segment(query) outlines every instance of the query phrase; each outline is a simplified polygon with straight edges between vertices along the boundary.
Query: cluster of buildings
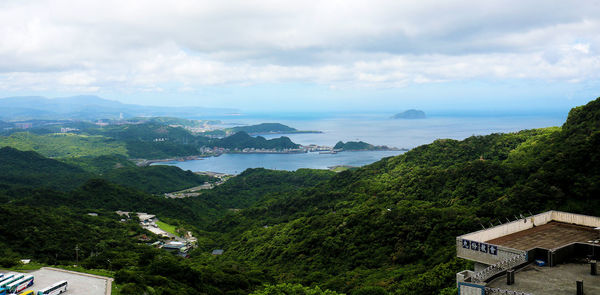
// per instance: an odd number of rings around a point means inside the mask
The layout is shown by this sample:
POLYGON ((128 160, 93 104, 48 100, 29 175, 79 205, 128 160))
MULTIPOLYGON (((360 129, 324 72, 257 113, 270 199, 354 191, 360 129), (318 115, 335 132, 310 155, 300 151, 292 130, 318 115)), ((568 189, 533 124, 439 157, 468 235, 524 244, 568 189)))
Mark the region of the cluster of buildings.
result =
POLYGON ((203 147, 199 149, 202 155, 219 155, 227 153, 270 153, 268 154, 275 153, 304 153, 308 151, 308 150, 302 147, 295 149, 277 149, 255 148, 245 148, 241 149, 235 148, 233 149, 217 147, 203 147))
MULTIPOLYGON (((163 249, 183 257, 187 257, 190 250, 196 247, 198 239, 193 236, 192 232, 188 231, 182 236, 177 236, 163 230, 157 225, 158 220, 156 215, 138 212, 135 213, 139 220, 141 227, 157 235, 169 240, 162 240, 149 244, 152 246, 163 249)), ((120 220, 124 222, 131 217, 132 212, 116 211, 116 213, 125 218, 120 220)), ((218 255, 222 254, 222 250, 220 253, 213 255, 218 255)))
POLYGON ((309 144, 311 145, 302 146, 302 148, 309 152, 328 152, 333 151, 333 148, 328 146, 321 146, 314 144, 309 144))
POLYGON ((61 127, 60 132, 61 133, 70 133, 79 131, 81 130, 77 128, 61 127))
POLYGON ((456 274, 458 295, 489 295, 502 294, 519 295, 600 294, 600 277, 597 270, 600 257, 600 217, 590 216, 557 211, 550 211, 539 214, 520 218, 514 221, 456 237, 456 248, 457 256, 474 262, 474 269, 462 271, 456 274))

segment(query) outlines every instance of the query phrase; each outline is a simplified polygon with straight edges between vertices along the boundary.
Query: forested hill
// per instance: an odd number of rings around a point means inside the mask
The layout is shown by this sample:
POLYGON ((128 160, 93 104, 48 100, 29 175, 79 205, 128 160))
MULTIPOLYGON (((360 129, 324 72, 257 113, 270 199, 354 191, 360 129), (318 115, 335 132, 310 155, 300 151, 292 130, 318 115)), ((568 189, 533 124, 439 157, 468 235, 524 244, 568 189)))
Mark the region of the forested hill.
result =
MULTIPOLYGON (((454 249, 457 236, 520 214, 537 213, 551 209, 600 216, 600 98, 572 110, 563 126, 509 133, 470 137, 464 140, 438 140, 395 157, 386 158, 369 166, 337 173, 307 171, 287 172, 253 169, 198 197, 174 200, 155 197, 102 180, 90 180, 69 193, 37 190, 26 196, 10 196, 12 203, 0 206, 1 212, 26 212, 11 215, 11 226, 21 226, 35 239, 14 246, 8 243, 0 247, 0 254, 13 259, 31 254, 39 261, 53 261, 52 256, 58 254, 61 263, 73 263, 74 256, 59 246, 73 241, 68 232, 52 235, 51 245, 36 240, 40 231, 47 234, 50 229, 31 225, 51 219, 53 214, 61 214, 60 225, 80 217, 82 208, 89 210, 99 207, 100 218, 97 222, 86 217, 76 228, 83 230, 91 228, 91 234, 107 233, 107 240, 96 248, 86 242, 86 251, 99 251, 96 256, 89 256, 81 263, 91 268, 111 268, 123 294, 247 294, 260 289, 262 284, 272 285, 282 283, 302 284, 314 290, 296 294, 323 294, 319 289, 328 289, 352 295, 377 294, 456 294, 455 273, 469 267, 467 262, 456 258, 454 249), (163 216, 179 219, 199 237, 198 246, 189 259, 179 259, 137 244, 134 252, 110 246, 131 243, 116 237, 127 230, 132 236, 138 229, 132 223, 110 229, 118 218, 105 211, 121 207, 151 211, 163 216), (224 249, 223 256, 210 256, 212 249, 224 249), (31 206, 45 205, 48 209, 39 214, 31 206), (107 259, 118 262, 107 266, 107 259), (44 251, 33 251, 34 246, 44 251)), ((298 286, 282 285, 265 288, 288 290, 263 294, 294 294, 291 290, 306 290, 298 286)), ((7 226, 0 226, 1 238, 12 237, 7 226)))
POLYGON ((289 138, 284 136, 268 140, 261 136, 253 137, 243 131, 241 131, 229 136, 222 139, 217 139, 214 144, 220 147, 231 149, 258 148, 256 149, 275 149, 279 150, 284 149, 295 149, 299 147, 299 144, 293 143, 289 138))
POLYGON ((454 274, 466 267, 465 262, 456 259, 454 251, 455 237, 480 228, 480 224, 496 224, 508 217, 553 209, 600 216, 600 98, 584 106, 573 109, 563 127, 529 130, 513 133, 471 137, 464 140, 440 140, 414 149, 403 155, 385 159, 360 169, 339 173, 327 183, 299 193, 292 198, 280 199, 231 214, 214 225, 214 229, 224 233, 230 256, 250 261, 276 269, 279 280, 323 287, 344 292, 356 292, 366 286, 377 286, 396 294, 455 294, 454 274))
POLYGON ((231 128, 231 132, 240 132, 242 131, 250 134, 273 133, 278 133, 295 132, 299 130, 279 123, 262 123, 257 125, 244 126, 240 126, 231 128))
POLYGON ((72 189, 80 185, 86 180, 94 176, 78 167, 47 158, 35 152, 28 151, 24 152, 8 147, 0 148, 0 179, 0 190, 15 189, 22 187, 42 187, 60 190, 67 190, 72 189))
POLYGON ((8 146, 23 150, 30 150, 38 152, 48 157, 61 159, 70 158, 108 156, 119 155, 136 159, 160 159, 201 155, 203 148, 218 148, 242 150, 246 148, 280 150, 297 148, 300 146, 286 137, 273 138, 268 140, 260 136, 254 137, 243 131, 238 132, 223 138, 213 138, 199 134, 195 134, 184 128, 165 125, 173 119, 165 118, 162 120, 153 120, 131 124, 100 126, 84 122, 51 122, 46 125, 37 126, 26 130, 20 129, 11 129, 5 132, 6 136, 0 136, 0 147, 8 146))
POLYGON ((345 143, 341 141, 338 141, 334 147, 335 150, 352 151, 376 150, 389 150, 390 148, 386 146, 375 146, 365 142, 361 141, 349 141, 345 143))
POLYGON ((60 191, 70 191, 82 185, 89 180, 95 178, 100 178, 148 193, 162 193, 175 191, 203 184, 208 181, 214 181, 214 178, 203 175, 199 175, 171 166, 163 166, 137 167, 121 156, 105 156, 70 159, 67 163, 45 157, 35 152, 23 151, 8 147, 0 148, 0 171, 4 171, 0 175, 0 191, 10 191, 14 194, 21 189, 50 189, 60 191))

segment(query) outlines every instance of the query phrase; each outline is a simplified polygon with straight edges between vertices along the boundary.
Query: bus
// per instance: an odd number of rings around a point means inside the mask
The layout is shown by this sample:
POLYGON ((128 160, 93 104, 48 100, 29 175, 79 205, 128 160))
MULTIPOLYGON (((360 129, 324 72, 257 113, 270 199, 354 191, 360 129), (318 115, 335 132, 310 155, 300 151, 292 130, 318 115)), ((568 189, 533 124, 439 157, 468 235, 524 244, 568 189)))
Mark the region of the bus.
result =
MULTIPOLYGON (((0 282, 1 284, 4 280, 8 280, 14 276, 14 274, 3 274, 3 276, 4 277, 0 278, 0 282)), ((6 295, 7 291, 5 288, 1 287, 0 288, 0 295, 6 295)))
POLYGON ((28 275, 23 278, 20 279, 11 283, 6 286, 7 291, 11 293, 19 293, 34 284, 34 278, 32 275, 28 275))
POLYGON ((0 284, 4 282, 6 280, 8 280, 14 276, 14 274, 8 274, 4 276, 5 277, 0 278, 0 284))
POLYGON ((37 295, 54 295, 62 293, 66 291, 67 291, 68 282, 66 281, 61 281, 53 285, 37 292, 37 295))
POLYGON ((7 276, 8 278, 2 281, 0 281, 0 288, 6 288, 7 285, 24 277, 24 275, 22 274, 18 274, 14 275, 9 275, 7 276))
POLYGON ((8 290, 6 286, 11 283, 22 278, 23 276, 22 274, 18 274, 15 276, 14 274, 10 274, 2 278, 4 280, 0 281, 0 295, 6 295, 8 292, 8 290))

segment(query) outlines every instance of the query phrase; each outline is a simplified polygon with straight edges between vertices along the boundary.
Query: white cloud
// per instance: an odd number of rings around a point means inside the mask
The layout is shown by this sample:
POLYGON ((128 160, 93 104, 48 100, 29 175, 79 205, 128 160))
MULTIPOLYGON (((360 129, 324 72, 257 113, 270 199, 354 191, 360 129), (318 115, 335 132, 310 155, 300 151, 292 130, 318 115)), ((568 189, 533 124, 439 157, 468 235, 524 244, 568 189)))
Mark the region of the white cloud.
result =
POLYGON ((596 49, 600 44, 600 8, 596 1, 565 2, 560 1, 418 1, 256 1, 132 1, 17 1, 0 2, 0 90, 48 89, 77 91, 105 89, 131 91, 163 91, 163 85, 174 84, 184 92, 205 85, 238 85, 299 81, 333 86, 400 87, 413 83, 430 83, 466 79, 529 79, 581 81, 600 79, 600 55, 596 49))

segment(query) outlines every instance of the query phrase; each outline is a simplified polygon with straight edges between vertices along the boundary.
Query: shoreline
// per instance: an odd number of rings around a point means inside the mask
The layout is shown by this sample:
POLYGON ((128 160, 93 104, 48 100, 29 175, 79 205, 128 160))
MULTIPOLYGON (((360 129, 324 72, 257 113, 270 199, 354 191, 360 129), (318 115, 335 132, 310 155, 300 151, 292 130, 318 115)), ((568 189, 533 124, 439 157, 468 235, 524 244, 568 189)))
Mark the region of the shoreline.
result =
POLYGON ((271 135, 277 135, 296 134, 320 134, 325 133, 322 131, 280 131, 276 132, 265 132, 251 133, 247 133, 252 136, 271 135))
MULTIPOLYGON (((314 153, 318 153, 322 154, 321 152, 304 150, 304 151, 268 151, 263 152, 257 151, 241 152, 243 151, 235 152, 225 152, 217 154, 209 155, 204 154, 202 155, 198 155, 182 157, 159 159, 132 159, 136 164, 137 166, 142 167, 149 166, 156 163, 171 162, 184 162, 198 160, 202 160, 206 158, 213 157, 218 157, 224 154, 297 154, 314 153)), ((401 151, 405 152, 409 150, 405 148, 390 148, 388 149, 380 149, 370 150, 366 149, 362 150, 346 150, 336 151, 336 153, 329 153, 332 154, 347 152, 374 152, 397 151, 401 151)))
POLYGON ((210 156, 204 155, 195 155, 193 156, 189 156, 173 158, 159 159, 149 159, 151 160, 143 159, 130 159, 135 162, 137 166, 142 167, 149 166, 154 163, 169 162, 175 162, 173 161, 182 162, 196 160, 203 160, 203 158, 206 158, 210 156))

